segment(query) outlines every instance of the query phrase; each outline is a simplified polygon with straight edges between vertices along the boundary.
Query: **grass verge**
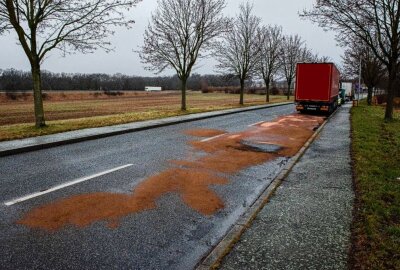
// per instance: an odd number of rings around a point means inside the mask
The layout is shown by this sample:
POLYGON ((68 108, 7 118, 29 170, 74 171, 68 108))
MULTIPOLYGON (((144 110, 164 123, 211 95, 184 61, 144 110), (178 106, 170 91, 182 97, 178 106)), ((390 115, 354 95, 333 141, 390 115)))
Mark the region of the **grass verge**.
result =
POLYGON ((400 111, 396 112, 394 121, 386 123, 383 120, 385 110, 381 107, 370 107, 363 103, 359 106, 352 109, 352 132, 353 140, 352 149, 355 178, 356 202, 354 213, 353 232, 353 245, 350 263, 350 269, 400 269, 400 140, 400 111))
MULTIPOLYGON (((89 117, 74 119, 63 120, 47 121, 47 127, 38 129, 34 127, 31 123, 8 125, 0 126, 0 141, 4 141, 18 139, 47 135, 70 131, 82 129, 108 126, 142 121, 151 120, 183 115, 214 111, 222 110, 226 109, 239 108, 239 106, 203 106, 199 108, 190 108, 185 112, 178 110, 164 110, 160 109, 156 110, 150 110, 143 112, 133 112, 113 115, 89 117)), ((277 101, 275 103, 282 102, 282 100, 277 101)), ((246 106, 255 106, 253 104, 246 106)))

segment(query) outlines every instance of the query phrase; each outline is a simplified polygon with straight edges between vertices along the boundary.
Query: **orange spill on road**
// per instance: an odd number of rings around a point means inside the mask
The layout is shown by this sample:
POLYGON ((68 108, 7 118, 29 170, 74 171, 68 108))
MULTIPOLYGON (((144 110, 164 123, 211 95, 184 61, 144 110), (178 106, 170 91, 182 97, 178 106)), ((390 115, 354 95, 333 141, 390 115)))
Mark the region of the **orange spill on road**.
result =
MULTIPOLYGON (((117 228, 121 218, 136 213, 157 208, 158 200, 167 193, 177 193, 184 203, 194 210, 204 215, 213 215, 224 207, 224 203, 215 191, 209 187, 216 185, 225 185, 229 183, 229 175, 240 171, 249 167, 262 164, 278 157, 290 157, 297 153, 313 132, 323 121, 323 117, 298 115, 291 115, 279 118, 273 122, 261 124, 243 132, 235 133, 207 142, 195 141, 190 143, 195 150, 206 153, 206 155, 191 161, 173 161, 180 167, 169 169, 145 180, 135 188, 132 194, 95 193, 72 196, 32 210, 23 217, 18 223, 33 228, 48 230, 58 230, 67 225, 74 225, 80 227, 86 227, 96 222, 103 221, 107 222, 110 228, 117 228), (259 145, 268 144, 281 146, 277 152, 265 152, 251 145, 259 145), (243 142, 251 142, 250 146, 243 142)), ((184 132, 199 137, 213 137, 226 132, 215 130, 193 130, 184 132)))
POLYGON ((228 179, 221 177, 217 177, 207 172, 198 170, 170 169, 158 175, 149 178, 137 186, 133 194, 131 195, 104 193, 98 193, 79 195, 57 201, 34 210, 17 223, 31 227, 49 230, 57 230, 68 224, 72 224, 81 227, 85 227, 95 222, 102 221, 108 222, 109 227, 113 228, 117 227, 120 219, 130 214, 152 209, 156 208, 156 204, 158 199, 165 194, 170 193, 178 193, 186 204, 192 208, 205 215, 210 215, 223 208, 224 204, 214 191, 210 190, 208 185, 217 184, 228 184, 228 179))

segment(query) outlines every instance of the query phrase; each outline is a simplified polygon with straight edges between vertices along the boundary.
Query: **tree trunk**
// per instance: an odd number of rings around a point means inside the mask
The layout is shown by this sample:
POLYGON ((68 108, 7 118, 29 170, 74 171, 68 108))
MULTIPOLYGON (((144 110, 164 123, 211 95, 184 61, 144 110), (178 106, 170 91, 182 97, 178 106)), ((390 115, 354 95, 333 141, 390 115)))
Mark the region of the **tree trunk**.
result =
POLYGON ((396 84, 396 79, 397 71, 396 64, 391 64, 389 70, 389 78, 388 87, 387 102, 385 114, 385 120, 389 121, 394 119, 393 118, 394 100, 396 84))
POLYGON ((181 96, 182 94, 181 103, 181 109, 182 111, 186 111, 187 109, 186 102, 186 98, 187 78, 183 78, 182 80, 181 78, 181 96))
POLYGON ((368 86, 368 94, 367 101, 369 106, 373 105, 372 104, 373 91, 373 87, 372 86, 368 86))
POLYGON ((240 105, 244 105, 244 88, 245 84, 244 80, 241 79, 240 82, 240 105))
POLYGON ((40 63, 35 63, 37 64, 33 64, 31 69, 33 82, 34 107, 35 121, 35 126, 38 128, 45 127, 46 125, 45 123, 44 112, 42 94, 42 83, 41 76, 40 63))
POLYGON ((266 89, 266 102, 269 103, 270 101, 270 81, 267 79, 265 79, 266 89))
POLYGON ((291 86, 291 82, 288 82, 287 95, 287 100, 290 100, 290 96, 291 92, 290 94, 291 86))

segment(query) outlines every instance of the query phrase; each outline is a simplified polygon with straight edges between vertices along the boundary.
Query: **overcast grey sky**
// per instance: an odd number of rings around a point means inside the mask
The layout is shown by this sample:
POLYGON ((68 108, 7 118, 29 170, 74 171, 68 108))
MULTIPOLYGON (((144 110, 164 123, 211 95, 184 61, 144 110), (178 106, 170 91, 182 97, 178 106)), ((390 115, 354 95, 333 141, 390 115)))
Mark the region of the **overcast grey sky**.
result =
MULTIPOLYGON (((149 21, 151 12, 155 10, 157 6, 157 0, 144 0, 132 11, 132 16, 136 23, 132 29, 128 30, 122 29, 118 29, 115 35, 111 39, 116 51, 108 53, 99 50, 92 54, 81 54, 69 55, 63 57, 55 51, 47 58, 43 64, 42 68, 54 72, 106 73, 110 74, 121 73, 131 75, 153 75, 153 73, 146 71, 140 61, 138 55, 134 51, 143 43, 143 33, 149 21)), ((342 51, 336 44, 333 33, 325 32, 317 26, 310 23, 299 18, 298 13, 305 8, 310 8, 315 0, 253 0, 255 14, 263 19, 263 24, 281 25, 285 34, 299 34, 307 43, 308 47, 322 56, 328 56, 335 62, 340 64, 342 51)), ((23 53, 22 48, 17 45, 16 34, 0 36, 0 69, 12 68, 25 70, 29 70, 29 65, 26 57, 23 53)), ((206 59, 201 61, 197 66, 195 72, 203 74, 211 74, 215 72, 215 62, 211 59, 206 59)), ((238 11, 238 6, 244 0, 226 0, 227 6, 224 13, 229 16, 234 16, 238 11)), ((164 74, 173 74, 172 69, 164 74)))

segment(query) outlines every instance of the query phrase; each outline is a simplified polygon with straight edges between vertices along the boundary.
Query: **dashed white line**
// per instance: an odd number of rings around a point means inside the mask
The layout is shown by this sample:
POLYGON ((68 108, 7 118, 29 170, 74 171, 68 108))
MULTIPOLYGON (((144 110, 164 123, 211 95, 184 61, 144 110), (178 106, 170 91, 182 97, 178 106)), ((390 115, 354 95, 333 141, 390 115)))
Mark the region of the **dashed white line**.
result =
POLYGON ((265 122, 266 121, 262 121, 255 123, 248 126, 251 127, 256 126, 265 122))
MULTIPOLYGON (((281 109, 279 110, 275 110, 271 116, 278 117, 280 112, 286 111, 289 109, 281 109)), ((255 123, 248 126, 249 127, 257 126, 258 125, 267 122, 265 121, 262 121, 255 123)))
POLYGON ((82 178, 77 179, 70 182, 66 183, 50 188, 46 190, 34 193, 14 200, 9 201, 4 203, 4 205, 9 206, 15 205, 15 204, 29 200, 55 191, 81 183, 92 179, 112 173, 119 170, 125 169, 125 168, 133 166, 133 164, 129 164, 109 170, 96 174, 82 178))
POLYGON ((227 133, 223 134, 212 137, 202 140, 200 141, 203 142, 208 142, 221 137, 227 135, 227 133))

